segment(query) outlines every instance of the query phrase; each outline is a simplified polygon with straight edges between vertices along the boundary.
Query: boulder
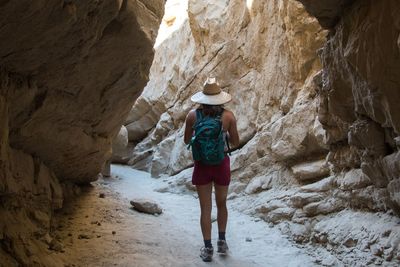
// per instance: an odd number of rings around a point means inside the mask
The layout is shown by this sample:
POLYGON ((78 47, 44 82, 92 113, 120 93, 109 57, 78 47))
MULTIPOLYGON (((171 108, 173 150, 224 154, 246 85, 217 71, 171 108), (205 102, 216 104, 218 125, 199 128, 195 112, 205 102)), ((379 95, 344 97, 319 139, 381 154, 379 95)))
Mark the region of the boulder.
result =
POLYGON ((328 191, 333 188, 334 188, 335 184, 335 178, 334 176, 330 176, 314 183, 308 184, 300 187, 300 190, 304 192, 323 192, 328 191))
POLYGON ((162 213, 162 209, 160 208, 158 204, 150 200, 146 199, 133 199, 135 200, 131 200, 130 203, 133 207, 133 209, 137 210, 137 211, 145 213, 154 215, 158 215, 162 213))
POLYGON ((349 190, 358 189, 366 187, 371 184, 371 182, 369 178, 363 173, 361 169, 354 169, 347 172, 344 176, 344 177, 340 182, 340 188, 344 190, 349 190))
POLYGON ((329 175, 329 171, 330 171, 325 159, 324 159, 312 162, 301 163, 293 166, 291 168, 293 172, 295 177, 300 181, 315 180, 315 179, 325 177, 329 175))

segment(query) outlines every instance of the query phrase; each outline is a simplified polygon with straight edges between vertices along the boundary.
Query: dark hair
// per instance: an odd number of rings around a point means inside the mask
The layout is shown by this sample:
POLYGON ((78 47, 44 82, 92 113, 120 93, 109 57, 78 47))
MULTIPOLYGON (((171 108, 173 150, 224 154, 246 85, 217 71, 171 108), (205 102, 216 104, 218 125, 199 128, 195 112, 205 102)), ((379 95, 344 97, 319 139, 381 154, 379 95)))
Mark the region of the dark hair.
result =
POLYGON ((202 104, 202 109, 203 113, 205 116, 209 116, 214 117, 218 115, 221 115, 223 111, 224 110, 222 105, 212 105, 202 104))

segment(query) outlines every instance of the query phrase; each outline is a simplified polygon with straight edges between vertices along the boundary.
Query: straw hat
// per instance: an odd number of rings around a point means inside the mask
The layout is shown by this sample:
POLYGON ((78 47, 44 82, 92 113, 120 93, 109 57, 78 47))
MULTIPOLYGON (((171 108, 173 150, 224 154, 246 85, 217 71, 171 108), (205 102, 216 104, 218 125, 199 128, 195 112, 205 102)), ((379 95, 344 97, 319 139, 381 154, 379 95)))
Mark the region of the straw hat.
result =
POLYGON ((195 94, 191 97, 191 101, 202 104, 211 105, 221 105, 231 101, 231 95, 223 91, 222 91, 215 78, 208 78, 205 82, 203 86, 203 91, 195 94))

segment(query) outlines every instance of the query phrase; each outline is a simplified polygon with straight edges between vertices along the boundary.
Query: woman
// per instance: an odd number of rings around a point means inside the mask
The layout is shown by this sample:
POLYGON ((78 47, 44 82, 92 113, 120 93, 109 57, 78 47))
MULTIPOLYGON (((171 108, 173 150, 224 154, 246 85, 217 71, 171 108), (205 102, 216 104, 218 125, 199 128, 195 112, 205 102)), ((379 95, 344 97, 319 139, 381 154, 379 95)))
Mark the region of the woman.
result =
MULTIPOLYGON (((196 187, 198 193, 201 211, 200 223, 204 241, 204 246, 201 250, 200 257, 205 261, 212 261, 213 247, 211 241, 211 220, 212 198, 212 188, 214 183, 217 212, 217 218, 219 235, 217 245, 217 252, 221 254, 226 254, 228 249, 225 236, 228 214, 226 203, 228 188, 230 181, 230 159, 226 154, 221 163, 210 165, 197 160, 194 163, 194 169, 192 177, 192 182, 196 187)), ((222 91, 216 82, 214 77, 205 82, 202 92, 197 93, 191 97, 192 101, 202 105, 196 110, 191 110, 188 114, 186 118, 184 141, 188 145, 191 141, 192 137, 196 134, 194 129, 199 115, 202 117, 216 117, 220 118, 224 135, 230 144, 234 147, 239 145, 239 139, 235 117, 232 112, 224 109, 222 105, 230 101, 232 97, 227 93, 222 91)))

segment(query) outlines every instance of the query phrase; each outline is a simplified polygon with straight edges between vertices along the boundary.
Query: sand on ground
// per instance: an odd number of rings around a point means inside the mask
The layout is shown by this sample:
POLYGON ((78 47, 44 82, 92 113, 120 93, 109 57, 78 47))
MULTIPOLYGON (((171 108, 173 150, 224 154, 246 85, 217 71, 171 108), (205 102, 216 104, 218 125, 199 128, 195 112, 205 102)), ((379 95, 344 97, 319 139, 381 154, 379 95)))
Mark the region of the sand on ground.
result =
MULTIPOLYGON (((83 193, 73 201, 69 203, 57 216, 56 229, 54 234, 63 245, 62 252, 53 252, 53 257, 63 262, 65 267, 92 266, 116 266, 139 267, 180 266, 184 267, 197 266, 228 266, 232 267, 273 266, 317 266, 316 259, 309 255, 306 250, 297 247, 283 236, 280 231, 260 220, 237 212, 228 200, 229 216, 227 234, 227 240, 231 251, 228 256, 223 257, 215 254, 211 263, 203 263, 199 256, 200 249, 203 244, 199 223, 199 205, 195 194, 183 194, 161 193, 154 190, 163 185, 162 179, 153 179, 148 173, 135 170, 127 166, 112 165, 112 177, 102 179, 83 189, 83 193), (129 200, 135 198, 147 198, 159 204, 164 212, 158 216, 141 213, 132 209, 129 200), (104 193, 104 197, 99 196, 104 193)), ((216 247, 217 224, 213 222, 213 243, 216 247)))

